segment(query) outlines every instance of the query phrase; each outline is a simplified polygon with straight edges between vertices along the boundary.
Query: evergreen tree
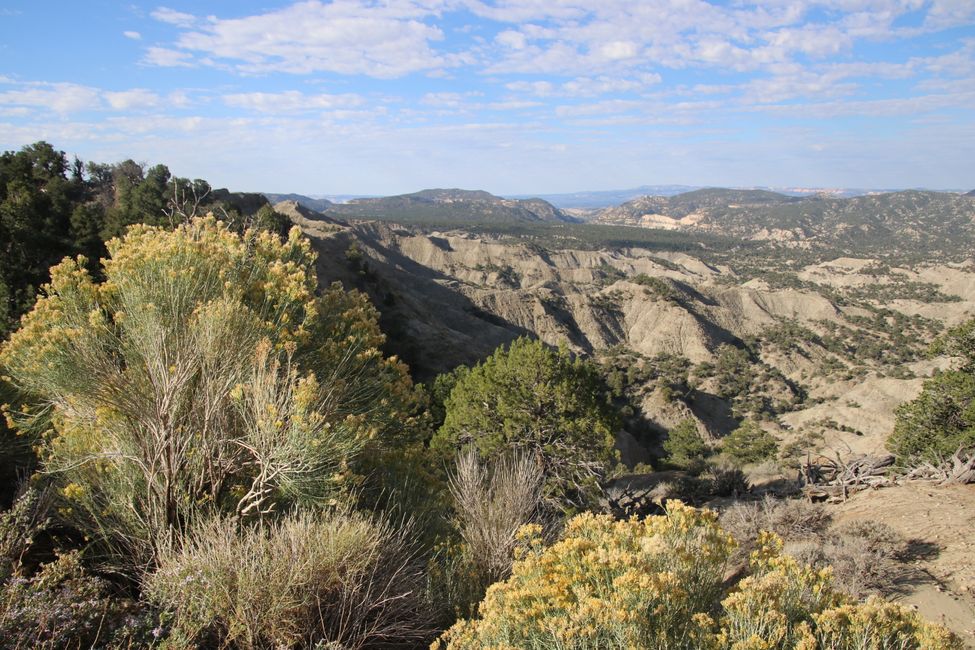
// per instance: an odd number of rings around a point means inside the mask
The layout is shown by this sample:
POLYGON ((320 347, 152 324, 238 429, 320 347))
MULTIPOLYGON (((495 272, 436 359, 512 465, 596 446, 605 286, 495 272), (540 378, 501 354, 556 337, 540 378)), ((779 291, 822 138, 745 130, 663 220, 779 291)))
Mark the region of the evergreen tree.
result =
POLYGON ((689 418, 682 421, 668 432, 668 436, 663 444, 664 450, 668 453, 667 461, 674 466, 694 472, 700 472, 704 467, 705 461, 711 450, 698 431, 696 422, 689 418))
POLYGON ((547 497, 564 509, 582 508, 593 503, 599 494, 599 484, 617 460, 614 444, 617 419, 605 401, 606 388, 592 363, 573 358, 564 350, 552 350, 539 341, 522 338, 503 348, 459 378, 446 401, 444 423, 433 439, 432 446, 452 458, 458 448, 474 446, 483 458, 492 460, 514 451, 535 456, 545 469, 547 497))
POLYGON ((946 371, 926 381, 919 397, 898 407, 894 429, 886 445, 905 465, 923 461, 939 464, 959 450, 975 447, 975 318, 950 330, 934 344, 933 351, 961 357, 960 369, 946 371))
POLYGON ((744 464, 763 461, 774 457, 778 450, 778 443, 772 435, 750 420, 745 420, 740 426, 723 439, 722 451, 734 461, 739 464, 744 464))

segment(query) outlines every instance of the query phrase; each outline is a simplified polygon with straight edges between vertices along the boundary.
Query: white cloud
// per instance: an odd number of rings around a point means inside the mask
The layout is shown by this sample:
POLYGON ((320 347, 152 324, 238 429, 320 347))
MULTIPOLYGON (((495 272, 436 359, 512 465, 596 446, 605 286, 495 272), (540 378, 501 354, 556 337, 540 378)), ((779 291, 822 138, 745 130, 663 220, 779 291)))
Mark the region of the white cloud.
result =
POLYGON ((495 37, 495 41, 501 45, 513 49, 520 50, 525 48, 527 41, 527 37, 521 32, 510 30, 506 30, 501 32, 495 37))
POLYGON ((962 92, 934 94, 917 96, 870 100, 815 102, 800 104, 775 104, 758 107, 754 110, 772 113, 824 119, 846 116, 918 116, 947 108, 969 107, 975 104, 975 90, 966 90, 962 92))
POLYGON ((940 30, 972 24, 975 20, 975 4, 969 0, 934 0, 925 18, 925 27, 929 29, 940 30))
MULTIPOLYGON (((62 116, 91 111, 142 111, 173 103, 164 101, 157 93, 144 89, 132 89, 120 91, 113 91, 72 83, 26 82, 15 83, 16 89, 0 92, 0 106, 5 106, 7 115, 20 114, 26 109, 38 114, 49 111, 62 116)), ((182 93, 175 93, 173 97, 178 97, 182 93)))
POLYGON ((589 97, 608 94, 640 92, 655 84, 660 83, 662 79, 660 75, 655 73, 639 73, 629 77, 613 77, 604 75, 595 77, 582 76, 557 85, 548 81, 527 81, 511 82, 505 85, 507 89, 515 92, 526 93, 541 98, 557 96, 572 97, 589 97))
POLYGON ((561 89, 568 96, 594 96, 612 93, 629 92, 637 92, 643 90, 649 86, 659 83, 662 79, 660 75, 655 73, 642 73, 633 78, 616 78, 604 76, 596 77, 580 77, 561 85, 561 89))
POLYGON ((279 93, 254 92, 224 95, 223 100, 226 105, 266 113, 287 113, 357 107, 362 105, 366 102, 361 96, 354 94, 340 94, 336 95, 324 94, 309 95, 296 91, 288 91, 279 93))
POLYGON ((520 81, 507 83, 505 87, 512 91, 529 93, 539 97, 548 97, 554 94, 556 87, 552 82, 546 81, 520 81))
POLYGON ((158 106, 161 102, 161 98, 156 93, 143 89, 133 89, 131 90, 116 92, 104 92, 104 98, 112 109, 119 110, 128 110, 150 108, 158 106))
POLYGON ((142 37, 140 32, 136 31, 128 30, 123 32, 123 36, 129 39, 134 40, 141 40, 142 37))
MULTIPOLYGON (((441 6, 436 2, 391 2, 379 4, 363 0, 343 0, 327 3, 316 0, 307 0, 276 11, 234 19, 209 18, 207 22, 181 34, 173 47, 157 48, 146 57, 147 62, 162 65, 187 64, 191 55, 206 65, 228 64, 241 73, 256 74, 279 72, 302 74, 327 71, 345 74, 361 74, 379 78, 393 78, 415 72, 439 69, 451 65, 452 57, 435 52, 430 43, 443 39, 443 32, 437 27, 422 21, 441 6)), ((177 23, 171 14, 165 14, 169 22, 177 23)))
POLYGON ((40 110, 50 110, 56 113, 64 114, 100 108, 102 104, 101 94, 97 89, 72 83, 26 83, 16 90, 11 90, 0 93, 0 105, 15 107, 28 107, 40 110))
POLYGON ((449 92, 435 92, 433 93, 427 93, 422 96, 420 100, 420 104, 442 108, 450 108, 455 109, 461 107, 467 99, 467 95, 461 93, 449 92))
POLYGON ((572 117, 615 114, 626 113, 638 109, 645 106, 644 102, 632 100, 606 100, 599 102, 587 104, 557 106, 556 110, 556 114, 561 117, 572 117))
POLYGON ((640 2, 629 0, 602 0, 597 3, 578 0, 551 2, 540 0, 503 0, 491 4, 470 0, 465 3, 476 14, 513 25, 494 38, 496 49, 487 56, 489 74, 524 73, 576 76, 623 73, 629 71, 658 72, 662 68, 709 68, 740 72, 760 72, 774 65, 797 61, 801 57, 821 60, 851 51, 858 39, 892 40, 908 33, 895 25, 898 18, 914 11, 922 11, 929 30, 975 23, 975 5, 969 0, 839 0, 714 3, 703 0, 663 0, 640 2), (825 12, 831 17, 825 21, 814 12, 825 12))
POLYGON ((540 107, 544 105, 543 103, 535 101, 513 100, 505 100, 507 101, 491 102, 484 105, 488 110, 521 110, 540 107))
POLYGON ((192 57, 189 53, 162 47, 154 46, 147 49, 146 53, 143 59, 143 63, 161 67, 189 67, 193 65, 192 61, 192 57))
POLYGON ((191 14, 181 12, 165 7, 159 7, 150 14, 155 20, 185 28, 193 26, 196 22, 196 17, 191 14))
POLYGON ((634 57, 638 54, 638 48, 636 44, 631 41, 610 41, 599 46, 599 52, 601 56, 607 59, 612 60, 630 59, 634 57))

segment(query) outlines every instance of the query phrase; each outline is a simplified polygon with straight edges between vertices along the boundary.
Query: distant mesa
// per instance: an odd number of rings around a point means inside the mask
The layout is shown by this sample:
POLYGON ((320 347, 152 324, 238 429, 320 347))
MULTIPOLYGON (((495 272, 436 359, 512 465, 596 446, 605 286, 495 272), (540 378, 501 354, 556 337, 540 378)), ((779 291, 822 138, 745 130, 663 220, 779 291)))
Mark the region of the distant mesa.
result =
POLYGON ((594 212, 591 217, 596 223, 674 230, 705 232, 745 240, 778 242, 789 246, 806 248, 811 246, 832 248, 842 253, 853 251, 877 253, 898 251, 935 254, 955 247, 975 245, 975 210, 967 196, 946 192, 911 190, 841 198, 826 193, 797 197, 764 190, 735 190, 708 188, 671 196, 643 196, 618 206, 594 212))
POLYGON ((973 190, 965 194, 966 195, 964 196, 975 197, 975 190, 973 190))
POLYGON ((403 223, 422 222, 452 225, 487 223, 574 223, 579 220, 539 198, 519 199, 505 199, 480 190, 446 189, 427 189, 413 193, 386 197, 352 199, 345 203, 328 205, 324 211, 331 216, 343 219, 370 219, 403 223))
POLYGON ((292 220, 295 224, 306 227, 309 222, 326 223, 345 226, 345 224, 340 220, 330 217, 319 211, 309 207, 300 201, 292 199, 276 202, 273 207, 278 213, 283 214, 292 220))
POLYGON ((406 223, 422 222, 455 225, 486 223, 530 223, 537 222, 576 223, 580 221, 544 200, 536 198, 510 199, 499 197, 482 190, 446 189, 437 188, 423 190, 413 193, 385 197, 351 198, 343 203, 336 203, 323 198, 318 199, 298 194, 284 194, 264 193, 272 203, 293 202, 307 209, 341 219, 379 220, 406 223))
POLYGON ((308 209, 318 212, 324 212, 333 206, 334 203, 324 198, 314 198, 298 194, 290 193, 286 194, 268 193, 263 193, 272 204, 277 204, 288 201, 292 201, 308 209))

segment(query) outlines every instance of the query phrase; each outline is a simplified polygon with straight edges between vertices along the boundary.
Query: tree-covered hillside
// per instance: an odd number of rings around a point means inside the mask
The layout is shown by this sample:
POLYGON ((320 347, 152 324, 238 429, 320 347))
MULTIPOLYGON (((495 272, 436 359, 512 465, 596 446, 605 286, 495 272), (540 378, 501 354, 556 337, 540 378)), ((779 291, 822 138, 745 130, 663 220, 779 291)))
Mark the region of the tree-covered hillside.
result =
POLYGON ((174 177, 164 164, 149 166, 129 160, 110 164, 72 160, 46 142, 39 142, 15 152, 9 150, 0 156, 0 333, 5 334, 16 320, 33 302, 37 293, 48 278, 48 269, 65 256, 85 255, 89 270, 98 273, 97 261, 106 253, 104 242, 123 233, 131 224, 174 225, 194 215, 212 211, 240 225, 268 202, 260 195, 236 194, 213 188, 205 181, 174 177))
POLYGON ((808 246, 850 254, 882 253, 918 257, 944 256, 959 258, 969 255, 975 247, 975 202, 968 196, 941 192, 907 191, 847 198, 820 196, 798 198, 760 191, 701 190, 670 197, 644 197, 601 212, 598 218, 603 223, 662 226, 660 218, 647 223, 644 215, 660 215, 675 220, 686 220, 671 226, 688 231, 704 231, 744 239, 759 239, 794 246, 808 246))
POLYGON ((351 219, 372 219, 404 223, 419 222, 435 222, 455 225, 493 223, 575 222, 575 219, 541 199, 504 199, 483 191, 451 189, 429 189, 410 194, 380 198, 355 199, 347 203, 329 206, 328 215, 351 219))

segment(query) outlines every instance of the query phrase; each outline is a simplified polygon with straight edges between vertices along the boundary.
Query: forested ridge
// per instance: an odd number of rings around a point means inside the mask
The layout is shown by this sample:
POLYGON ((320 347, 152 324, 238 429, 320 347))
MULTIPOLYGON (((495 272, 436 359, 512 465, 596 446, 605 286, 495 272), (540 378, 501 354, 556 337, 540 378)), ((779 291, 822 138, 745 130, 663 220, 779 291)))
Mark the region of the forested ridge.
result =
MULTIPOLYGON (((708 338, 707 360, 694 362, 678 354, 643 355, 621 346, 585 352, 579 330, 554 347, 532 332, 507 329, 501 346, 421 382, 393 352, 419 340, 416 321, 383 331, 405 309, 388 267, 409 265, 387 248, 325 219, 318 242, 258 195, 215 190, 206 181, 174 177, 164 165, 74 162, 44 142, 0 155, 0 359, 5 420, 0 453, 5 490, 0 517, 0 648, 440 648, 933 649, 966 647, 958 636, 890 599, 921 579, 910 567, 922 551, 882 523, 836 521, 811 495, 825 485, 812 477, 811 443, 782 442, 769 424, 808 400, 801 384, 769 363, 770 353, 811 357, 829 372, 888 373, 929 356, 944 361, 895 415, 884 481, 927 479, 961 486, 975 481, 975 319, 947 327, 872 305, 871 297, 836 289, 830 300, 851 302, 845 325, 819 325, 822 335, 788 319, 751 340, 725 335, 708 338), (727 404, 722 431, 702 426, 702 404, 727 404), (662 412, 687 415, 663 427, 643 412, 656 399, 662 412), (645 458, 625 458, 629 438, 640 441, 645 458), (325 277, 339 266, 348 282, 325 277)), ((627 299, 704 323, 719 302, 677 278, 687 250, 706 250, 716 265, 740 251, 743 280, 805 282, 731 237, 634 234, 598 229, 599 249, 618 237, 642 250, 644 272, 628 274, 605 262, 571 271, 593 287, 586 308, 618 324, 627 299)), ((517 242, 549 272, 555 254, 532 228, 504 224, 481 249, 517 242)), ((472 292, 477 281, 522 289, 521 271, 486 259, 459 271, 472 292)), ((537 302, 542 317, 568 323, 572 307, 548 279, 537 302)), ((421 254, 448 260, 452 240, 425 232, 409 241, 421 254)), ((888 289, 919 300, 952 300, 930 286, 900 279, 888 289)), ((545 233, 597 233, 582 224, 545 233)), ((719 272, 696 261, 697 274, 719 272)))

